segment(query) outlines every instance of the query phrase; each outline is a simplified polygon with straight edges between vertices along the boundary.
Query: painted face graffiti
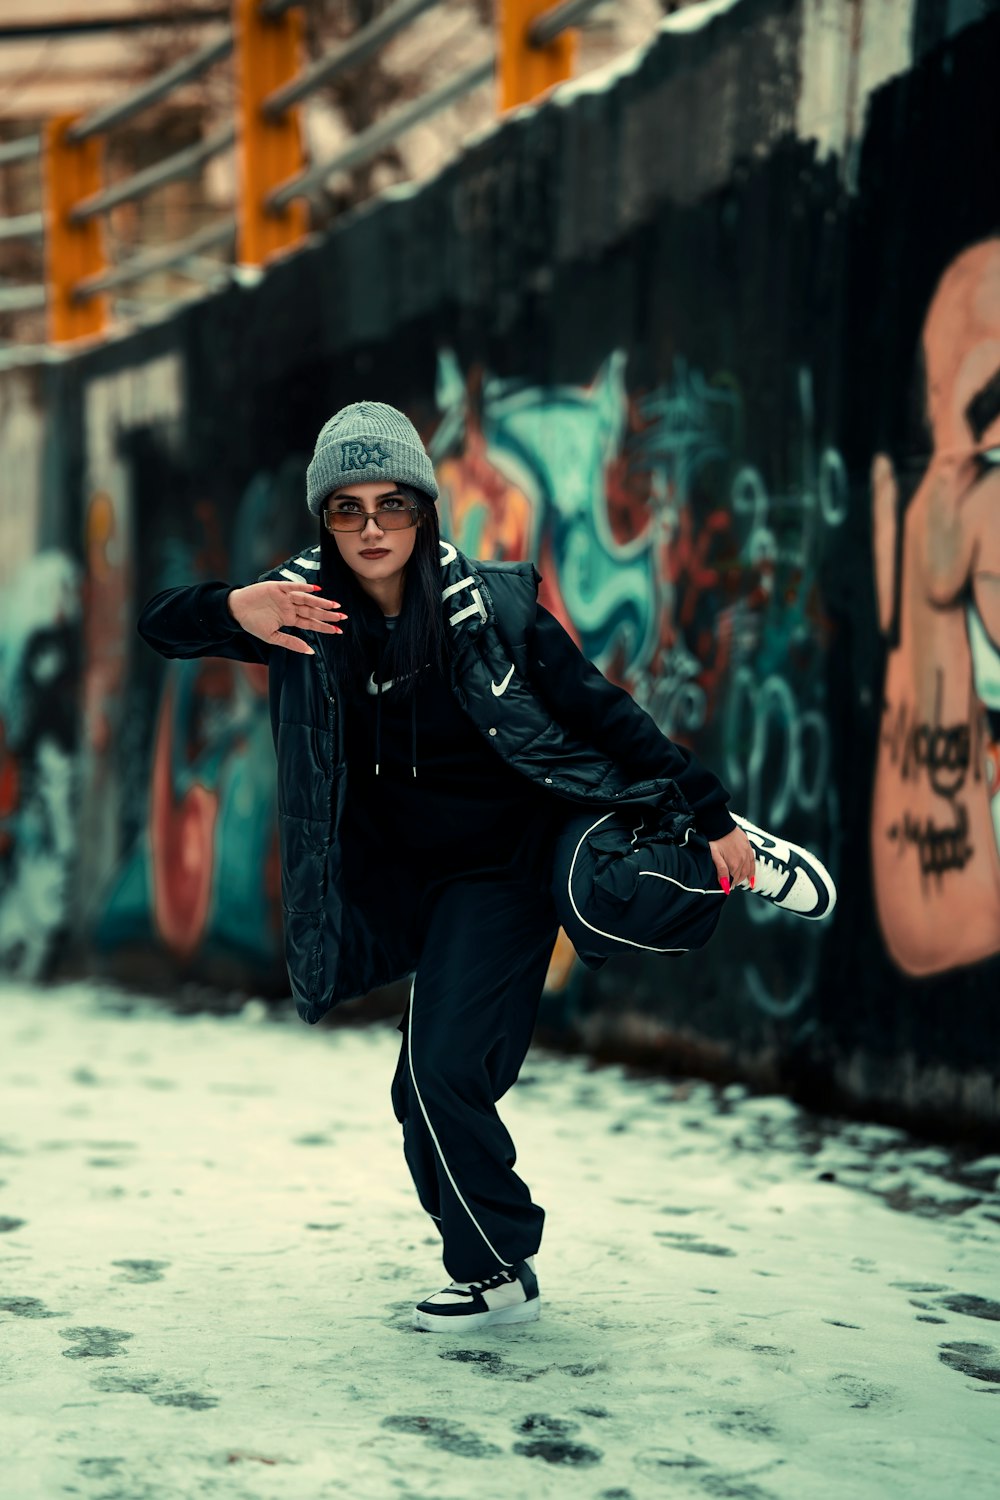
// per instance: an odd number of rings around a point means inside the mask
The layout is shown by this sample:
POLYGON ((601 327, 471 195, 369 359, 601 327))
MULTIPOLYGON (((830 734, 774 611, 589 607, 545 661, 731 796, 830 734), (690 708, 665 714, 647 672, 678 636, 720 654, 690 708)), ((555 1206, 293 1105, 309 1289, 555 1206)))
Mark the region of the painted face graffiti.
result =
POLYGON ((871 819, 872 858, 878 916, 887 948, 900 969, 917 976, 975 963, 1000 951, 1000 751, 1000 288, 1000 238, 970 246, 945 270, 928 309, 922 339, 932 451, 904 513, 893 462, 883 453, 872 464, 874 563, 880 626, 890 639, 871 819))

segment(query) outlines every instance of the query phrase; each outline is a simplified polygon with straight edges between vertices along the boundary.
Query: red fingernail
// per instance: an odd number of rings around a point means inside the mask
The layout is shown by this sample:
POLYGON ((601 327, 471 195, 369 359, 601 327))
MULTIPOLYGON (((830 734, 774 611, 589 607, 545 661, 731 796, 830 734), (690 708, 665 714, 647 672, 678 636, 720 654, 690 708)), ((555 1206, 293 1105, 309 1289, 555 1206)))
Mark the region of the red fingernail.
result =
POLYGON ((720 883, 724 892, 727 896, 730 892, 730 881, 728 877, 721 877, 720 883))
POLYGON ((321 589, 321 585, 317 584, 308 586, 311 590, 315 591, 319 591, 321 589))
POLYGON ((751 875, 750 880, 750 889, 753 890, 754 888, 754 881, 755 877, 751 875))

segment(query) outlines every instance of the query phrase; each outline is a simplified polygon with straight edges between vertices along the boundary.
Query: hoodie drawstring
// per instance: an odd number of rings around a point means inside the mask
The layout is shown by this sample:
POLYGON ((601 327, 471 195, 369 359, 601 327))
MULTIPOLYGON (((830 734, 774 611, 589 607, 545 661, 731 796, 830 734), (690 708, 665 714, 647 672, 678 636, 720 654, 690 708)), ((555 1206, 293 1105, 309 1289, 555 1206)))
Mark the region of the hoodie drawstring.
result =
POLYGON ((384 641, 379 649, 378 664, 378 673, 376 719, 375 775, 378 776, 380 771, 380 739, 381 717, 382 673, 382 666, 386 644, 384 641))
POLYGON ((416 685, 415 682, 412 687, 411 696, 411 757, 413 777, 416 779, 416 685))

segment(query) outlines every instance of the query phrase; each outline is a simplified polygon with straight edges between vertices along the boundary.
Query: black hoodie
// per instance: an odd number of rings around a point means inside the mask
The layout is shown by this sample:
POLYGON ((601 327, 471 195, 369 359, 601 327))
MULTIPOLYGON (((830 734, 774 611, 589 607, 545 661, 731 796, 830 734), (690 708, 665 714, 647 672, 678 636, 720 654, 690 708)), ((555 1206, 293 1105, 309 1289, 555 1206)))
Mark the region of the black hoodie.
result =
POLYGON ((490 746, 458 704, 443 673, 426 665, 408 701, 395 693, 385 660, 396 617, 385 617, 376 606, 355 604, 353 626, 360 628, 368 665, 364 684, 345 694, 344 741, 347 766, 347 790, 342 833, 353 898, 369 903, 389 888, 384 882, 386 866, 391 865, 414 897, 426 899, 440 882, 510 874, 544 883, 549 871, 556 832, 564 819, 580 809, 538 786, 507 765, 490 746))
MULTIPOLYGON (((387 860, 401 872, 412 892, 425 896, 441 881, 509 873, 544 883, 549 876, 555 836, 565 820, 579 814, 579 806, 550 793, 504 763, 462 710, 442 673, 425 666, 407 703, 396 694, 384 664, 394 621, 367 598, 353 616, 367 652, 366 682, 346 697, 344 723, 348 784, 343 835, 356 898, 377 899, 387 860)), ((660 774, 672 776, 695 814, 697 828, 709 838, 720 838, 734 826, 725 806, 729 793, 691 753, 669 741, 626 691, 611 684, 583 654, 557 619, 539 604, 530 642, 532 678, 557 719, 625 764, 637 776, 660 774)))

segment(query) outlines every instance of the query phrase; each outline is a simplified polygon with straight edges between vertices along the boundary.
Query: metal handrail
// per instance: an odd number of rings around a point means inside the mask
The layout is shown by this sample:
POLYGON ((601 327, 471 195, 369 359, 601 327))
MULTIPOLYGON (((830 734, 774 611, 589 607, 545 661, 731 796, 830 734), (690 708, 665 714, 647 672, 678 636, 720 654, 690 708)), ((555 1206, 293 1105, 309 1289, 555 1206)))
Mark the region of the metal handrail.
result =
POLYGON ((40 212, 32 212, 0 219, 0 241, 21 238, 41 238, 44 233, 44 215, 40 212))
POLYGON ((233 51, 234 41, 231 33, 207 45, 160 72, 132 91, 117 103, 96 111, 71 126, 66 133, 69 141, 79 143, 129 119, 168 94, 173 88, 198 76, 216 62, 228 56, 233 51))
POLYGON ((0 165, 11 163, 40 154, 42 147, 42 138, 39 134, 19 138, 0 145, 0 165))
POLYGON ((230 124, 222 127, 212 135, 133 175, 76 203, 69 215, 71 222, 82 223, 125 202, 134 200, 165 184, 194 174, 206 160, 232 147, 236 138, 235 127, 230 124))
MULTIPOLYGON (((42 40, 79 35, 93 35, 108 32, 130 31, 175 24, 179 17, 175 8, 131 14, 108 15, 79 19, 28 21, 0 24, 0 44, 30 40, 42 40)), ((186 26, 224 23, 228 18, 228 7, 219 4, 214 6, 187 6, 183 13, 183 21, 186 26)))
MULTIPOLYGON (((311 197, 332 174, 361 165, 410 129, 495 76, 499 55, 495 45, 484 57, 431 92, 408 103, 365 129, 334 157, 312 165, 268 193, 264 206, 269 212, 280 212, 296 199, 311 197)), ((279 122, 293 106, 323 84, 356 66, 442 0, 395 0, 384 13, 328 55, 313 62, 262 102, 261 115, 279 122)), ((198 262, 199 252, 233 242, 240 232, 236 218, 208 226, 183 240, 135 255, 120 265, 81 279, 69 294, 77 303, 167 269, 189 265, 188 274, 214 281, 210 263, 198 262)), ((139 113, 234 52, 235 36, 229 29, 225 35, 166 68, 119 100, 76 121, 66 132, 66 139, 75 145, 103 133, 139 113)), ((71 222, 79 225, 170 182, 196 173, 207 159, 234 146, 238 137, 235 125, 226 125, 205 139, 76 203, 68 215, 71 222)), ((544 48, 598 5, 602 0, 561 0, 533 22, 524 39, 533 47, 544 48)), ((0 286, 0 312, 43 307, 48 299, 44 285, 0 286)), ((31 213, 0 220, 0 240, 43 237, 45 230, 44 214, 31 213)), ((30 158, 44 149, 44 136, 34 135, 0 145, 0 165, 30 158)), ((279 17, 302 0, 258 0, 257 15, 269 19, 279 17)), ((223 279, 234 270, 220 263, 219 276, 223 279)))
MULTIPOLYGON (((397 136, 443 108, 484 81, 495 68, 496 52, 494 48, 487 59, 448 81, 437 90, 400 109, 356 136, 351 145, 325 163, 317 164, 271 193, 265 201, 269 210, 281 209, 295 198, 312 194, 332 172, 357 166, 374 155, 397 136)), ((269 95, 261 108, 268 118, 277 118, 314 89, 364 59, 423 12, 439 4, 441 0, 397 0, 395 4, 336 51, 308 67, 291 82, 269 95)), ((579 19, 600 4, 602 0, 563 0, 535 22, 527 35, 532 46, 543 47, 578 23, 579 19)), ((260 14, 278 14, 294 0, 261 0, 260 14)))
POLYGON ((397 0, 386 11, 350 38, 340 47, 306 67, 291 81, 268 96, 261 107, 266 118, 273 119, 280 117, 291 106, 323 84, 369 56, 423 12, 440 4, 442 0, 397 0))
POLYGON ((121 265, 95 276, 86 278, 73 287, 74 300, 83 300, 120 285, 172 267, 189 256, 216 245, 224 244, 234 239, 237 233, 237 223, 234 217, 221 224, 207 226, 186 239, 150 252, 132 257, 121 265))
POLYGON ((349 146, 332 158, 313 166, 270 193, 265 201, 267 209, 280 210, 297 197, 307 197, 321 186, 333 172, 354 167, 374 156, 385 145, 421 121, 479 85, 493 78, 495 71, 496 49, 492 49, 487 57, 451 79, 434 91, 395 111, 358 134, 349 146))
POLYGON ((45 285, 32 284, 20 286, 0 286, 0 313, 25 311, 38 309, 46 306, 47 298, 45 285))
POLYGON ((548 10, 534 21, 528 30, 527 37, 529 44, 535 47, 543 47, 549 44, 566 30, 574 26, 603 0, 561 0, 561 2, 548 10))

